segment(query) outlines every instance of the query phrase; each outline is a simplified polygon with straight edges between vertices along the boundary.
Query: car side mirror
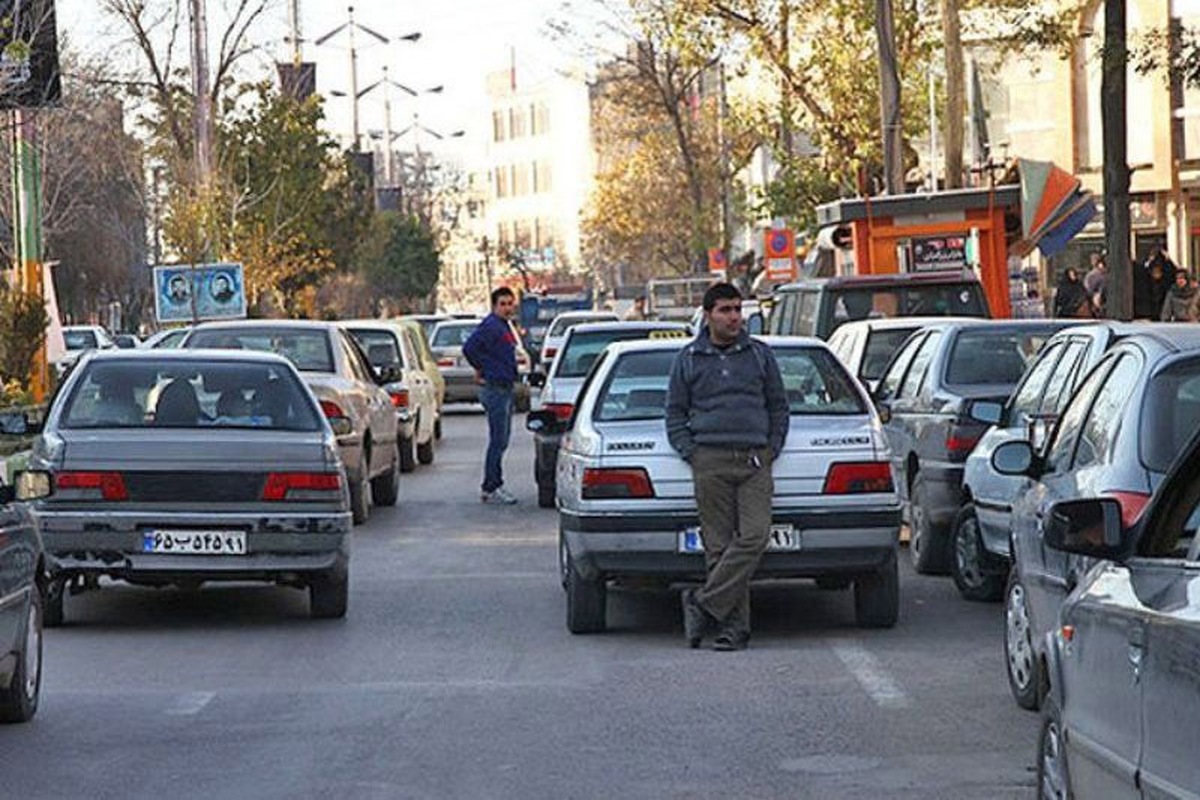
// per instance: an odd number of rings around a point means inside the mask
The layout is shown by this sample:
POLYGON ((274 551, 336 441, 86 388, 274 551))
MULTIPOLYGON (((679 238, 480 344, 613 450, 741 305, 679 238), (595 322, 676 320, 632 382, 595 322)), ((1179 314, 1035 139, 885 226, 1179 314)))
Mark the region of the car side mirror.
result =
POLYGON ((530 432, 537 433, 555 433, 562 430, 563 426, 553 411, 543 409, 528 412, 526 416, 526 427, 530 432))
POLYGON ((1011 476, 1031 476, 1036 470, 1037 458, 1033 448, 1029 442, 1020 440, 1003 443, 994 450, 991 457, 991 467, 1000 474, 1011 476))
POLYGON ((1121 506, 1116 500, 1109 498, 1088 498, 1062 501, 1054 504, 1049 509, 1043 531, 1044 542, 1049 547, 1056 550, 1097 559, 1121 561, 1130 556, 1133 537, 1132 531, 1124 531, 1121 521, 1121 506))
POLYGON ((987 425, 995 425, 999 423, 1003 417, 1004 407, 1000 402, 981 400, 972 402, 968 410, 968 416, 975 421, 987 425))

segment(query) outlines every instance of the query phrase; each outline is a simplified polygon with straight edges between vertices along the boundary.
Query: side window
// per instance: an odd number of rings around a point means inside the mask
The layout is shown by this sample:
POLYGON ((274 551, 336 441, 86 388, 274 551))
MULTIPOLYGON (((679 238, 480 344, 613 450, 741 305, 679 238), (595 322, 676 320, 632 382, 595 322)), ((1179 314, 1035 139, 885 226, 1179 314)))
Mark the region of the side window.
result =
POLYGON ((796 322, 794 328, 797 335, 814 335, 815 331, 817 311, 820 296, 816 292, 808 291, 802 291, 797 297, 796 322))
POLYGON ((936 332, 928 336, 915 356, 898 396, 905 398, 915 397, 924 384, 929 365, 942 337, 941 332, 936 332))
POLYGON ((417 370, 421 369, 421 364, 417 349, 411 338, 411 333, 406 330, 401 332, 399 337, 401 349, 401 355, 405 370, 417 370))
POLYGON ((1113 444, 1119 430, 1125 408, 1140 376, 1140 360, 1133 356, 1126 356, 1119 361, 1097 394, 1082 428, 1072 468, 1079 469, 1095 463, 1108 463, 1112 454, 1113 444))
POLYGON ((1033 414, 1037 412, 1043 391, 1046 386, 1048 377, 1059 361, 1064 349, 1061 343, 1054 343, 1039 354, 1037 361, 1027 374, 1015 394, 1010 408, 1008 425, 1022 424, 1033 414))
POLYGON ((790 335, 792 331, 791 324, 796 294, 792 292, 783 292, 780 297, 779 303, 772 313, 771 328, 773 334, 780 335, 790 335))
POLYGON ((1049 380, 1038 413, 1058 415, 1070 399, 1072 389, 1080 379, 1080 372, 1088 346, 1086 341, 1075 339, 1069 343, 1063 356, 1049 380))
POLYGON ((1049 473, 1065 469, 1068 464, 1088 409, 1091 403, 1113 364, 1115 359, 1107 359, 1091 373, 1070 401, 1058 423, 1046 460, 1046 468, 1049 473))
POLYGON ((924 339, 921 335, 916 335, 905 344, 893 359, 885 374, 881 379, 877 391, 879 396, 885 398, 894 396, 898 389, 905 373, 917 350, 924 339))
POLYGON ((339 341, 350 372, 355 379, 370 384, 375 384, 374 372, 366 364, 357 346, 350 341, 347 334, 343 333, 339 337, 339 341))

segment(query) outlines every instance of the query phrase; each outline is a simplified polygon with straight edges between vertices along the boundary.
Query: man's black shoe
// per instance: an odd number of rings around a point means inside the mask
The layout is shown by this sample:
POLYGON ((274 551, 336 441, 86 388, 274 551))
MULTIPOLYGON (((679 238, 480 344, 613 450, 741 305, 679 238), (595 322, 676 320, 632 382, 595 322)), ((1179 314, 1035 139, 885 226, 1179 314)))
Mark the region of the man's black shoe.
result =
POLYGON ((695 598, 695 589, 690 588, 684 590, 681 594, 681 598, 685 636, 688 646, 694 649, 699 647, 703 638, 715 625, 716 621, 698 602, 695 598))
POLYGON ((713 649, 717 651, 734 651, 747 649, 750 637, 749 632, 739 631, 722 630, 716 637, 713 644, 713 649))

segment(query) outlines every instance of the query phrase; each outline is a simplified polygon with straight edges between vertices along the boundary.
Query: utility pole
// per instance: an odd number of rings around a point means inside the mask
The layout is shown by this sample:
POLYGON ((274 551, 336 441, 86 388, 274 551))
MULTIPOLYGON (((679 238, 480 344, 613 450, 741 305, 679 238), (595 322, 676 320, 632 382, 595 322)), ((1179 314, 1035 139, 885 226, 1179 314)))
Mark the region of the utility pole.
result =
MULTIPOLYGON (((353 152, 361 152, 361 143, 359 105, 360 93, 358 87, 357 50, 355 35, 356 31, 365 33, 384 44, 389 44, 390 38, 356 22, 354 18, 354 6, 349 6, 348 11, 348 21, 315 40, 314 45, 321 46, 343 31, 347 31, 350 57, 351 84, 349 96, 352 104, 352 126, 353 152)), ((420 38, 420 33, 402 37, 409 41, 415 41, 420 38)))
POLYGON ((289 0, 289 26, 291 35, 292 53, 293 65, 298 69, 301 65, 303 60, 302 47, 302 24, 300 12, 300 0, 289 0))
POLYGON ((718 65, 719 75, 720 106, 718 124, 720 151, 721 231, 721 245, 727 261, 731 258, 733 225, 731 203, 731 159, 728 129, 729 110, 725 67, 723 61, 718 65))
POLYGON ((1132 319, 1132 268, 1130 254, 1130 174, 1127 155, 1127 61, 1126 0, 1104 0, 1104 44, 1102 56, 1101 108, 1102 122, 1105 243, 1108 263, 1107 306, 1109 317, 1126 320, 1132 319))
POLYGON ((960 20, 959 16, 960 6, 959 0, 941 0, 947 103, 943 152, 946 188, 955 189, 963 187, 964 109, 965 84, 964 75, 964 60, 960 20))
POLYGON ((901 98, 896 49, 892 0, 876 0, 876 29, 878 41, 880 86, 882 150, 886 194, 892 195, 902 193, 904 189, 904 171, 902 157, 901 98))
POLYGON ((211 175, 212 159, 212 107, 209 89, 209 72, 207 42, 206 0, 190 0, 191 16, 191 36, 193 89, 195 96, 194 121, 195 144, 194 149, 197 186, 207 187, 211 175))
MULTIPOLYGON (((45 298, 42 257, 42 217, 41 166, 38 152, 36 110, 19 108, 11 112, 12 141, 14 253, 17 276, 13 284, 24 292, 40 298, 45 298)), ((36 353, 32 366, 30 388, 34 396, 39 402, 45 398, 49 388, 49 377, 45 341, 36 353)))

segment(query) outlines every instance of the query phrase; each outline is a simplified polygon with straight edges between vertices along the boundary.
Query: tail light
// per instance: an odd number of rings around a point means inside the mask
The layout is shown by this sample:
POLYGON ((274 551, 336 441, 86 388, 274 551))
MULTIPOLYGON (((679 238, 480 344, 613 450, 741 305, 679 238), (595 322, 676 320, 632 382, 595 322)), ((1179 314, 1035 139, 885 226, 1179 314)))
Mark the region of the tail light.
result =
POLYGON ((437 360, 437 365, 440 367, 454 367, 456 364, 456 359, 453 357, 442 357, 437 360))
POLYGON ((1131 528, 1138 520, 1151 499, 1151 495, 1139 492, 1119 491, 1111 491, 1104 494, 1116 500, 1121 508, 1122 527, 1131 528))
POLYGON ((331 401, 323 400, 320 403, 321 410, 328 420, 334 433, 339 436, 348 434, 352 432, 353 426, 352 422, 339 405, 331 401))
POLYGON ((287 501, 324 500, 329 498, 329 492, 341 492, 341 481, 339 473, 309 472, 274 472, 268 474, 262 493, 262 501, 287 501))
POLYGON ((409 408, 410 402, 410 394, 408 390, 397 390, 389 393, 393 407, 400 409, 405 409, 409 408))
POLYGON ((984 433, 985 429, 977 425, 964 426, 960 425, 952 425, 945 441, 945 447, 948 454, 952 459, 956 458, 965 459, 972 451, 984 433))
POLYGON ((582 481, 582 499, 654 498, 654 490, 647 471, 643 468, 585 468, 582 481))
POLYGON ((121 472, 67 471, 57 473, 54 478, 56 492, 63 494, 65 499, 100 499, 108 501, 124 501, 129 499, 128 491, 121 472))
POLYGON ((565 422, 569 420, 573 413, 574 408, 573 404, 567 403, 545 403, 543 406, 544 410, 551 411, 559 422, 565 422))
POLYGON ((832 464, 828 470, 823 490, 824 494, 849 494, 893 492, 894 486, 889 462, 846 462, 832 464))
POLYGON ((548 361, 554 358, 557 352, 556 348, 546 348, 543 360, 548 361))

